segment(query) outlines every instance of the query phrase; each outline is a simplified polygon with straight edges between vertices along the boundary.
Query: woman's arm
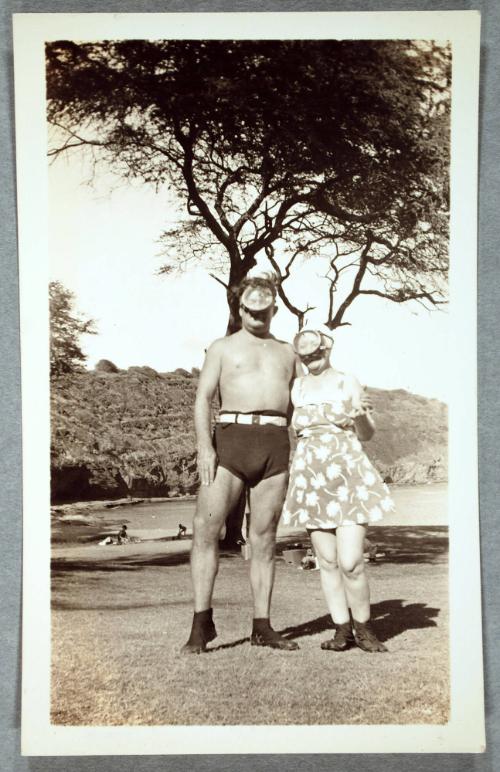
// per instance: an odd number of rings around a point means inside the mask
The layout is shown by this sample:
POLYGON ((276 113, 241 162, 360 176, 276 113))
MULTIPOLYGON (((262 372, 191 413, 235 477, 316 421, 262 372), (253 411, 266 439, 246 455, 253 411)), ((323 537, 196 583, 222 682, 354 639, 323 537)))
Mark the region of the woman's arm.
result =
POLYGON ((353 419, 356 433, 360 441, 368 441, 373 437, 375 430, 375 425, 371 413, 373 407, 371 399, 367 394, 357 379, 353 376, 349 376, 347 385, 351 396, 353 407, 352 417, 353 419))

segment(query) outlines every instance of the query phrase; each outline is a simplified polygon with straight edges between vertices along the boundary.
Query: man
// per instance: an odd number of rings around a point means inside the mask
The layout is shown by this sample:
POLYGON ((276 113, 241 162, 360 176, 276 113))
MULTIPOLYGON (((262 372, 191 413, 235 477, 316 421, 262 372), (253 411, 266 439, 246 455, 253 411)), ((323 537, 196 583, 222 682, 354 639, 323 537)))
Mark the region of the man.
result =
POLYGON ((287 421, 290 405, 290 390, 296 367, 295 355, 291 346, 270 334, 271 321, 277 310, 275 303, 275 286, 271 280, 258 277, 244 280, 238 289, 239 307, 242 329, 232 335, 215 341, 208 350, 199 381, 195 406, 195 425, 198 447, 198 467, 201 483, 193 525, 193 541, 191 567, 194 592, 194 615, 190 638, 182 649, 183 653, 202 653, 217 634, 212 617, 211 599, 218 566, 218 538, 229 511, 239 500, 245 485, 250 486, 251 514, 249 536, 251 551, 250 578, 253 598, 254 614, 251 644, 289 650, 299 649, 297 644, 280 636, 270 625, 270 603, 274 579, 274 560, 277 524, 281 513, 288 478, 289 444, 287 421), (211 403, 217 388, 220 392, 221 408, 213 442, 211 434, 211 403))

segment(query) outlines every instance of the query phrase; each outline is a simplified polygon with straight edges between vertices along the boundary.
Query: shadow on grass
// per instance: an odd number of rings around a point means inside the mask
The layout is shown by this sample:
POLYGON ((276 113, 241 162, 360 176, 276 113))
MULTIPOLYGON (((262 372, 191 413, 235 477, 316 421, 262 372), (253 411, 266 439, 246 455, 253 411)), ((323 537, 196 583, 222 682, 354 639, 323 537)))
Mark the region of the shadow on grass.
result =
MULTIPOLYGON (((189 551, 156 554, 115 556, 108 558, 91 558, 87 559, 66 557, 56 557, 51 559, 51 569, 53 577, 66 572, 78 571, 99 572, 128 571, 135 571, 150 567, 170 567, 188 564, 191 557, 189 551)), ((220 552, 220 560, 226 560, 241 559, 241 553, 220 552)))
MULTIPOLYGON (((371 541, 378 545, 379 551, 386 555, 377 562, 379 566, 390 563, 397 564, 430 564, 446 562, 448 550, 448 527, 406 526, 379 526, 370 528, 368 534, 371 541)), ((53 575, 73 571, 105 572, 122 571, 135 571, 150 567, 173 567, 188 564, 190 552, 186 551, 150 554, 114 555, 110 557, 89 558, 53 557, 51 564, 53 575)), ((280 537, 277 546, 277 556, 281 557, 284 550, 297 543, 309 545, 308 536, 295 535, 280 537)), ((240 552, 221 552, 220 556, 221 560, 241 560, 240 552)))
POLYGON ((173 606, 185 606, 191 603, 191 598, 178 601, 170 601, 150 603, 141 602, 136 604, 129 604, 113 603, 113 605, 107 604, 97 604, 93 603, 85 605, 72 603, 61 600, 56 600, 51 603, 52 610, 56 611, 102 611, 111 612, 134 611, 156 608, 169 608, 173 606))
POLYGON ((423 603, 413 603, 405 605, 403 600, 399 599, 378 602, 372 605, 372 618, 378 636, 382 641, 386 641, 408 630, 429 628, 438 626, 436 620, 440 612, 439 608, 430 607, 423 603))
MULTIPOLYGON (((378 546, 378 551, 386 554, 376 562, 380 565, 391 563, 396 564, 433 564, 446 562, 448 553, 448 528, 444 526, 371 526, 367 534, 371 542, 378 546)), ((288 548, 293 544, 301 544, 305 547, 309 546, 309 538, 305 535, 298 538, 296 534, 282 538, 277 546, 277 554, 281 555, 284 549, 288 548)))
MULTIPOLYGON (((381 641, 387 641, 408 630, 429 628, 437 626, 436 619, 440 612, 438 608, 429 607, 423 603, 414 603, 406 605, 403 599, 394 599, 372 604, 372 618, 377 635, 381 641)), ((297 625, 288 627, 279 631, 284 638, 293 640, 333 630, 333 624, 329 614, 324 615, 297 625)), ((213 647, 207 650, 213 652, 236 647, 250 641, 250 637, 246 637, 213 647)))

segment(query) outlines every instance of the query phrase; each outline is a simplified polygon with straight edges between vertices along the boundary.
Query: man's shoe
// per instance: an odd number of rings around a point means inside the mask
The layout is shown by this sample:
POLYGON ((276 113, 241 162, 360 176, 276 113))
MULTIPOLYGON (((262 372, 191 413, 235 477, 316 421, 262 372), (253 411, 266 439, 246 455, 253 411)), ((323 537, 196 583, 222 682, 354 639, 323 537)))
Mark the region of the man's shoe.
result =
POLYGON ((187 643, 181 648, 181 654, 200 654, 206 652, 208 643, 216 638, 217 634, 214 625, 212 631, 206 631, 202 634, 197 635, 192 633, 187 643))
POLYGON ((217 637, 216 629, 212 619, 212 611, 210 608, 208 611, 199 613, 194 615, 192 628, 190 636, 187 642, 181 649, 181 654, 198 654, 206 652, 208 643, 217 637))
POLYGON ((252 633, 251 638, 251 646, 265 646, 277 649, 290 651, 300 649, 299 645, 294 641, 285 638, 275 631, 271 629, 265 633, 260 632, 252 633))

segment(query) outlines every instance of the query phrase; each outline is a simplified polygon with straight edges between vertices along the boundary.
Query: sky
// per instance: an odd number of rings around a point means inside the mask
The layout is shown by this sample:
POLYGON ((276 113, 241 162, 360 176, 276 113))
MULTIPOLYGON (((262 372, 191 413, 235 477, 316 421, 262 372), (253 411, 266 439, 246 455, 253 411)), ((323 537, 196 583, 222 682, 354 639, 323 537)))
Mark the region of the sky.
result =
MULTIPOLYGON (((59 281, 75 294, 75 309, 84 316, 95 320, 98 335, 81 337, 81 346, 87 357, 87 367, 93 368, 99 359, 109 359, 121 368, 137 365, 148 365, 161 372, 202 366, 205 348, 216 338, 224 335, 228 314, 224 288, 199 265, 182 275, 158 276, 158 269, 167 259, 161 255, 160 234, 176 219, 178 211, 167 190, 156 191, 142 184, 121 182, 101 172, 88 184, 89 170, 80 153, 69 158, 59 158, 49 167, 49 235, 50 279, 59 281)), ((336 331, 332 363, 339 370, 354 373, 364 385, 387 389, 405 389, 414 393, 447 401, 449 391, 447 358, 449 326, 447 311, 427 311, 416 303, 396 304, 379 298, 366 296, 354 302, 346 319, 352 324, 336 331)), ((307 316, 311 323, 325 321, 319 307, 327 292, 319 261, 310 261, 287 286, 299 304, 318 305, 318 310, 307 316)), ((271 330, 277 336, 291 341, 297 330, 296 318, 280 305, 271 330)), ((265 257, 256 270, 266 269, 265 257)))

